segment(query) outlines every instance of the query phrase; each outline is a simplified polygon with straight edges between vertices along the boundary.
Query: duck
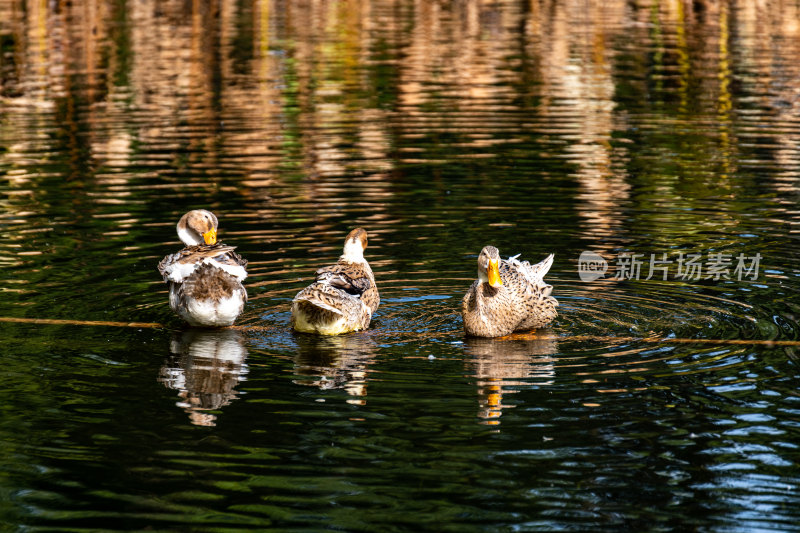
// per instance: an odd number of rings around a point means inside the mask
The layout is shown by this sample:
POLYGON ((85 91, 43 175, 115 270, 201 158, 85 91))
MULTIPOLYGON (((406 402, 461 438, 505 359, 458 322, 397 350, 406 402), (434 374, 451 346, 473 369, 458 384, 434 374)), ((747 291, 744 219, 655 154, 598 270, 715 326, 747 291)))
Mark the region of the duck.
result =
POLYGON ((556 318, 558 302, 551 294, 553 287, 542 280, 551 267, 554 257, 552 253, 539 263, 532 265, 527 261, 518 260, 519 255, 501 261, 497 247, 489 245, 484 247, 478 257, 478 278, 471 286, 463 298, 461 311, 466 335, 477 337, 497 337, 504 336, 516 331, 523 331, 547 327, 556 318))
POLYGON ((246 266, 248 262, 235 252, 236 247, 217 242, 218 219, 212 212, 204 209, 196 209, 183 214, 177 225, 178 236, 186 247, 178 252, 166 256, 158 265, 158 270, 169 287, 169 303, 173 311, 191 326, 210 327, 231 326, 241 313, 247 300, 247 293, 242 283, 247 277, 246 266))
POLYGON ((356 228, 349 232, 345 240, 342 254, 335 264, 318 269, 315 274, 315 281, 297 293, 293 300, 291 308, 291 327, 298 332, 326 335, 339 335, 368 328, 373 314, 379 306, 380 298, 373 273, 363 254, 368 245, 368 233, 362 228, 356 228))

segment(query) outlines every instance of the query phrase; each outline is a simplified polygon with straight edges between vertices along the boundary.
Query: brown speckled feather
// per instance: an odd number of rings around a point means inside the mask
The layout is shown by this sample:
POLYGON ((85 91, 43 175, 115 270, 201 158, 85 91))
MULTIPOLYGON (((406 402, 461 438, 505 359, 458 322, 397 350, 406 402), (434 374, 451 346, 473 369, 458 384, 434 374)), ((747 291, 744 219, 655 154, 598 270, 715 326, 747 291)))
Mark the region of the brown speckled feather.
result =
POLYGON ((295 296, 292 306, 291 324, 294 329, 304 332, 334 335, 365 329, 370 325, 372 315, 379 306, 380 299, 372 271, 362 254, 367 242, 366 232, 359 228, 350 232, 346 240, 345 252, 335 264, 316 270, 315 282, 302 290, 295 296))
POLYGON ((372 313, 379 307, 380 299, 372 271, 368 263, 350 263, 340 259, 336 264, 321 268, 316 271, 316 281, 328 284, 360 298, 369 308, 372 313))
POLYGON ((166 268, 174 263, 198 263, 207 258, 212 258, 223 264, 246 267, 247 261, 234 251, 236 247, 223 244, 224 243, 218 243, 214 245, 198 245, 188 246, 177 252, 164 257, 158 266, 158 271, 163 275, 165 281, 169 281, 165 272, 166 268))
POLYGON ((515 258, 499 261, 499 273, 502 285, 494 288, 487 282, 476 279, 462 300, 462 314, 466 335, 485 337, 494 337, 506 335, 516 331, 547 327, 557 315, 556 307, 559 303, 550 294, 553 288, 542 280, 551 266, 553 258, 551 254, 543 261, 535 265, 519 261, 515 258))
POLYGON ((367 329, 371 320, 372 311, 369 306, 358 297, 350 294, 343 290, 322 282, 315 282, 298 293, 294 299, 292 321, 293 327, 297 327, 297 312, 302 312, 307 322, 320 325, 320 332, 325 334, 325 325, 342 320, 338 333, 367 329))
POLYGON ((167 256, 158 264, 158 269, 164 279, 170 286, 170 304, 174 311, 192 325, 226 325, 234 319, 226 320, 217 318, 201 319, 193 309, 193 303, 209 302, 209 307, 227 299, 236 298, 239 302, 237 315, 241 312, 247 300, 247 293, 239 279, 222 268, 204 262, 205 259, 212 259, 217 263, 231 267, 246 267, 247 261, 234 251, 236 247, 218 243, 214 245, 199 245, 189 246, 173 254, 167 256), (196 266, 193 271, 179 282, 170 279, 168 271, 181 265, 196 266), (218 324, 215 320, 221 320, 218 324))

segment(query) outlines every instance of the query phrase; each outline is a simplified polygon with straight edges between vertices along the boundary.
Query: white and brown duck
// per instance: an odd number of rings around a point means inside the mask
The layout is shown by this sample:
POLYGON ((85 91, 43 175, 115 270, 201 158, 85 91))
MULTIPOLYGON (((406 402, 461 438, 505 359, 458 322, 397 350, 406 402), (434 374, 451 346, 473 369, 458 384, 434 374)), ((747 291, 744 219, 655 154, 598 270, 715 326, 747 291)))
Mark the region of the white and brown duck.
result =
POLYGON ((335 264, 316 270, 316 280, 297 294, 293 300, 291 311, 291 325, 296 331, 326 335, 336 335, 365 329, 369 326, 372 315, 379 306, 380 300, 373 273, 363 254, 368 244, 367 232, 360 227, 351 231, 345 239, 343 253, 335 264))
POLYGON ((218 219, 211 211, 199 209, 190 211, 181 217, 177 225, 177 232, 180 239, 186 246, 183 250, 165 257, 158 265, 158 270, 169 285, 169 299, 171 308, 185 321, 194 326, 217 327, 232 325, 242 311, 248 296, 242 282, 247 276, 246 268, 247 262, 234 252, 235 247, 217 242, 218 219))
POLYGON ((497 337, 507 335, 515 331, 524 331, 548 326, 557 316, 558 301, 551 295, 552 287, 543 281, 553 262, 552 253, 540 263, 533 265, 526 261, 519 261, 516 256, 501 261, 498 249, 493 246, 485 246, 478 257, 478 278, 472 285, 464 297, 462 303, 462 315, 466 334, 470 336, 485 337, 497 337))

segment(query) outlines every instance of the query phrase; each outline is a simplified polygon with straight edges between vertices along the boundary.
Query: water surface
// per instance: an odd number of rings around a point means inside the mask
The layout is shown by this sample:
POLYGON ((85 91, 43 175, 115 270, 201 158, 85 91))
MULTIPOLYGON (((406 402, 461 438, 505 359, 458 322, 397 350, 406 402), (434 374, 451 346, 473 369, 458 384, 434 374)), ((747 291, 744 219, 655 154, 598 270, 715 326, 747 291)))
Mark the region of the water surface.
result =
POLYGON ((747 2, 298 2, 268 1, 53 3, 0 0, 0 185, 4 238, 0 241, 3 386, 0 391, 0 521, 13 530, 94 531, 98 530, 473 531, 603 530, 798 531, 800 400, 798 392, 798 181, 800 177, 800 11, 794 2, 756 7, 747 2), (221 220, 220 236, 249 260, 248 305, 237 329, 210 331, 187 329, 172 314, 155 265, 179 246, 174 226, 181 214, 196 206, 214 210, 221 220), (486 243, 533 262, 556 253, 549 279, 561 313, 551 329, 500 340, 466 339, 459 314, 460 299, 476 275, 476 255, 486 243), (293 334, 289 328, 289 303, 317 268, 337 258, 347 231, 360 225, 371 234, 367 251, 383 300, 368 331, 332 339, 293 334), (581 281, 578 260, 582 250, 600 254, 610 266, 603 279, 581 281), (677 269, 693 254, 703 270, 682 276, 677 269), (642 261, 639 276, 623 274, 630 254, 642 261), (751 267, 758 256, 758 272, 737 270, 739 256, 751 267))

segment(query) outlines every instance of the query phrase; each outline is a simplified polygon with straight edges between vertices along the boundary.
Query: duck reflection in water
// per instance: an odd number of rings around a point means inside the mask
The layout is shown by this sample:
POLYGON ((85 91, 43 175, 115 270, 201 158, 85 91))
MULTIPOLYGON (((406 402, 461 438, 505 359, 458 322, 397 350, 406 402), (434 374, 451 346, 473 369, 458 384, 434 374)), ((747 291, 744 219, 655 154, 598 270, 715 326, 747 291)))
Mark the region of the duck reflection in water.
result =
POLYGON ((558 350, 557 341, 553 336, 547 335, 537 339, 535 335, 519 335, 520 338, 501 339, 471 338, 465 339, 465 352, 472 357, 471 363, 477 382, 480 409, 479 414, 486 424, 497 425, 504 409, 514 407, 504 403, 504 395, 517 392, 519 387, 542 386, 551 385, 555 376, 554 358, 552 356, 558 350))
POLYGON ((208 330, 200 329, 190 329, 175 335, 171 343, 172 355, 161 369, 158 380, 169 388, 177 390, 181 399, 176 405, 184 409, 193 424, 205 426, 215 426, 217 415, 210 412, 229 404, 239 394, 235 389, 238 383, 245 380, 247 369, 245 362, 247 351, 240 332, 234 329, 208 330))
POLYGON ((325 390, 343 388, 351 398, 346 402, 362 406, 366 403, 368 366, 373 362, 376 344, 369 334, 350 334, 341 336, 319 336, 297 335, 297 354, 295 358, 295 373, 300 376, 306 376, 310 378, 294 380, 299 384, 318 387, 325 390))

